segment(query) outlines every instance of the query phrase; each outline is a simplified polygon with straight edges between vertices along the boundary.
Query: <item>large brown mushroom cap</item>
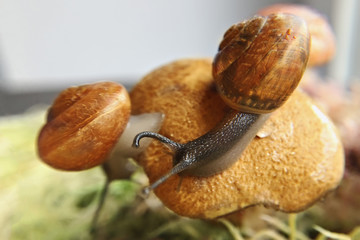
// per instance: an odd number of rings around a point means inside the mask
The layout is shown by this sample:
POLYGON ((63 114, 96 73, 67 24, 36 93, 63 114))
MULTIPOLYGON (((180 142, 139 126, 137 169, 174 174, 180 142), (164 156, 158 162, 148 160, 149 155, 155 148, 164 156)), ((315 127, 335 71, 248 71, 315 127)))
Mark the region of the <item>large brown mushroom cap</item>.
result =
MULTIPOLYGON (((233 166, 219 174, 207 178, 173 176, 155 189, 155 193, 167 207, 180 215, 198 218, 213 218, 233 212, 252 205, 263 204, 285 212, 294 212, 302 210, 312 204, 330 190, 335 188, 342 178, 344 165, 343 152, 342 146, 335 129, 331 122, 311 100, 303 92, 297 91, 290 98, 287 103, 273 114, 259 134, 262 138, 256 137, 250 144, 239 159, 233 166)), ((192 60, 188 59, 174 62, 156 70, 146 76, 135 86, 130 95, 132 102, 132 114, 138 114, 148 112, 161 112, 165 114, 165 120, 159 133, 183 144, 204 134, 216 125, 222 118, 227 108, 216 92, 211 74, 211 61, 206 59, 192 60)), ((172 166, 172 156, 168 149, 158 141, 153 141, 144 153, 139 156, 137 160, 144 168, 151 183, 170 170, 172 166)))

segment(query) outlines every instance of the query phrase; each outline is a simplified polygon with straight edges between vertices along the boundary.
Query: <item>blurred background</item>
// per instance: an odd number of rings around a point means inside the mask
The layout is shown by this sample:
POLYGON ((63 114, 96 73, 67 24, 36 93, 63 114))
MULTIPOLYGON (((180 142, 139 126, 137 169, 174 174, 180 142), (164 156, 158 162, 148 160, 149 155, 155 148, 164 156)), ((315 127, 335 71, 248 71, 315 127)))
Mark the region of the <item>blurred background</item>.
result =
MULTIPOLYGON (((313 68, 316 76, 310 75, 311 80, 308 91, 324 108, 338 128, 344 145, 346 161, 346 168, 343 181, 337 191, 319 204, 297 216, 298 229, 313 239, 319 233, 312 228, 315 223, 329 230, 346 233, 355 230, 360 237, 360 148, 360 49, 359 45, 360 31, 360 0, 300 0, 294 1, 256 0, 183 0, 179 1, 153 0, 0 0, 0 236, 0 240, 47 239, 90 239, 89 228, 105 178, 100 167, 80 172, 69 172, 57 171, 40 162, 37 152, 37 139, 40 128, 45 120, 46 108, 60 91, 70 86, 105 80, 121 82, 129 89, 146 74, 155 68, 174 60, 182 58, 213 57, 226 30, 232 25, 253 16, 258 10, 276 3, 292 3, 309 5, 326 16, 333 27, 337 41, 337 51, 333 60, 324 66, 313 68), (335 84, 323 84, 324 80, 335 84)), ((112 183, 99 223, 105 236, 134 236, 128 234, 164 234, 158 230, 174 230, 173 236, 192 233, 201 236, 217 236, 230 233, 224 227, 203 221, 177 217, 165 209, 160 202, 143 200, 139 195, 141 185, 147 184, 147 177, 139 170, 131 179, 112 183)), ((256 209, 252 211, 250 207, 249 220, 266 227, 258 229, 280 231, 278 222, 272 227, 259 217, 265 209, 256 209)), ((287 215, 276 215, 276 219, 282 224, 287 221, 287 215)), ((214 237, 210 239, 233 239, 228 237, 214 237)), ((242 229, 243 233, 256 233, 242 229)), ((343 236, 338 239, 351 239, 343 236)))
POLYGON ((354 81, 359 81, 360 75, 360 48, 358 43, 360 19, 358 14, 360 6, 357 0, 312 0, 294 1, 196 0, 169 1, 165 0, 106 0, 102 1, 76 0, 0 0, 0 115, 20 114, 33 105, 42 103, 49 104, 60 90, 73 85, 105 80, 114 80, 122 83, 129 89, 144 75, 156 67, 172 60, 189 57, 212 57, 216 52, 218 44, 227 28, 233 24, 254 15, 257 10, 275 3, 302 3, 313 7, 327 16, 334 29, 337 39, 337 52, 333 61, 321 69, 321 74, 345 87, 354 81))

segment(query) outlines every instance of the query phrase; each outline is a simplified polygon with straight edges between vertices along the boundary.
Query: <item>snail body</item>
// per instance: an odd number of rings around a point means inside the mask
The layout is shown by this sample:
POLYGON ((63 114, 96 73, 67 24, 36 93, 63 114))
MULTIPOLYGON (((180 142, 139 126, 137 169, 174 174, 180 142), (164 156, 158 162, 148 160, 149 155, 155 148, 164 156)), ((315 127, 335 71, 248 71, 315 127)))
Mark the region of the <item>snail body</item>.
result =
POLYGON ((173 167, 170 171, 144 190, 146 193, 155 188, 171 176, 175 174, 197 176, 210 176, 216 174, 229 167, 235 162, 269 116, 269 113, 281 106, 288 98, 297 86, 305 69, 309 54, 309 36, 305 22, 299 18, 292 15, 282 14, 274 14, 267 17, 255 17, 249 20, 231 27, 225 34, 213 63, 213 76, 218 92, 222 98, 232 109, 227 112, 223 120, 213 129, 204 135, 185 144, 177 143, 157 133, 147 132, 140 133, 134 138, 133 145, 138 148, 141 137, 149 137, 161 141, 173 150, 173 167))
POLYGON ((183 176, 187 175, 192 176, 205 177, 213 175, 222 171, 228 168, 237 160, 236 156, 239 156, 256 134, 258 129, 268 118, 270 114, 247 114, 231 110, 219 125, 210 131, 202 136, 192 141, 182 144, 173 141, 157 133, 149 132, 143 132, 138 134, 134 140, 134 146, 139 148, 139 142, 141 138, 146 137, 154 138, 166 144, 174 151, 173 162, 174 167, 165 175, 163 176, 148 188, 144 189, 145 193, 156 187, 169 177, 177 173, 183 176))

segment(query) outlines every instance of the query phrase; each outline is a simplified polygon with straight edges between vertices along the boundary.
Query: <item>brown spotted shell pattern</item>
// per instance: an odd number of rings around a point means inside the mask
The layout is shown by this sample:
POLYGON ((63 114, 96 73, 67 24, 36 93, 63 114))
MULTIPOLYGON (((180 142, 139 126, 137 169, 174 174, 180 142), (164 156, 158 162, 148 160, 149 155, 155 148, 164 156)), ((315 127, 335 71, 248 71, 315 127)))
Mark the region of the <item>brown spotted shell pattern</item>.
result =
POLYGON ((310 38, 305 21, 298 17, 288 14, 273 14, 266 17, 258 16, 233 26, 225 33, 224 38, 219 47, 219 51, 214 60, 213 65, 213 75, 219 92, 225 102, 234 109, 244 112, 255 113, 267 113, 273 111, 285 102, 297 86, 304 71, 308 60, 310 44, 310 38))

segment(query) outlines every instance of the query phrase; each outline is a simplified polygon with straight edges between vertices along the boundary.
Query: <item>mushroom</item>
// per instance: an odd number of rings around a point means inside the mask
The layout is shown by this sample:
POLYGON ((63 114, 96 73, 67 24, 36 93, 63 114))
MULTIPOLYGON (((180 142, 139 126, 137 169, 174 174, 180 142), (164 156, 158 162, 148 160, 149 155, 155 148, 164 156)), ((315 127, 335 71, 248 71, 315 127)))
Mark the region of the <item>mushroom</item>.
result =
POLYGON ((218 173, 232 165, 245 148, 255 136, 257 132, 273 111, 282 106, 298 85, 306 66, 309 54, 309 35, 306 24, 301 18, 287 14, 273 14, 265 17, 256 16, 248 20, 232 26, 225 34, 213 63, 212 71, 216 87, 223 101, 231 107, 224 116, 221 122, 204 135, 185 143, 180 143, 158 133, 146 132, 139 133, 134 139, 134 146, 139 148, 139 140, 145 137, 155 138, 168 146, 173 152, 173 158, 174 166, 170 171, 148 187, 144 189, 145 194, 155 188, 174 174, 206 177, 218 173))
MULTIPOLYGON (((165 205, 179 215, 196 218, 212 219, 254 205, 262 204, 286 212, 298 212, 308 207, 338 185, 342 178, 344 165, 343 149, 337 132, 333 124, 315 103, 300 90, 296 90, 285 104, 271 115, 258 135, 249 145, 233 165, 219 173, 208 177, 186 176, 173 175, 156 188, 154 192, 165 205)), ((181 143, 190 141, 206 133, 219 123, 229 108, 221 99, 214 85, 211 61, 207 59, 184 59, 169 64, 159 68, 150 73, 139 82, 130 93, 133 114, 160 112, 165 113, 165 118, 159 133, 181 143)), ((151 183, 168 172, 173 167, 172 156, 162 142, 154 141, 135 159, 143 167, 151 183)))
POLYGON ((307 6, 298 4, 274 4, 258 11, 259 15, 265 16, 276 13, 285 13, 297 15, 305 20, 308 26, 311 37, 311 44, 310 55, 308 65, 310 66, 321 65, 329 61, 335 54, 335 37, 331 27, 328 22, 325 16, 313 9, 307 6))

